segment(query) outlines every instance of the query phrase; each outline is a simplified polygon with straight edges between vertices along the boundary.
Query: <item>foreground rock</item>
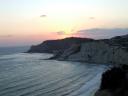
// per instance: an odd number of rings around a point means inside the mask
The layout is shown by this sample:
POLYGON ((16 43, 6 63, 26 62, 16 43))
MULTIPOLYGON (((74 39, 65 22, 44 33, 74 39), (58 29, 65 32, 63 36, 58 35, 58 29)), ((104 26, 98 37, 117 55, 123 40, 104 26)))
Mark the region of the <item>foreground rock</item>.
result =
POLYGON ((109 70, 104 73, 103 73, 101 82, 100 89, 96 92, 95 96, 128 96, 128 65, 124 65, 121 67, 115 67, 109 70))

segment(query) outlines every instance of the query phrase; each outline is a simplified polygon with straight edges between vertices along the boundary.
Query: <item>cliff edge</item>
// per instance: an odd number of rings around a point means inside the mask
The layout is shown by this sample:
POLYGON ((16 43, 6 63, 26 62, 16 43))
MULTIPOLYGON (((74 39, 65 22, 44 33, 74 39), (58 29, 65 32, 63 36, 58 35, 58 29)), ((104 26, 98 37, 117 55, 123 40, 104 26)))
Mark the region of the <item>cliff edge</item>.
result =
POLYGON ((94 40, 95 39, 83 38, 76 38, 74 37, 57 40, 49 40, 45 41, 41 44, 36 46, 32 46, 28 52, 31 53, 52 53, 55 55, 52 57, 48 59, 52 59, 63 60, 75 61, 79 61, 93 63, 111 64, 128 64, 128 35, 125 35, 121 36, 117 36, 110 39, 94 40))
POLYGON ((80 44, 86 42, 93 41, 93 39, 87 38, 81 38, 75 37, 71 37, 69 38, 54 40, 49 40, 45 41, 42 43, 38 45, 32 46, 31 47, 28 51, 28 53, 54 53, 55 54, 59 52, 63 52, 65 50, 69 48, 74 44, 80 44))
POLYGON ((80 45, 77 45, 77 47, 75 46, 74 48, 73 46, 66 50, 57 58, 55 59, 62 60, 77 61, 89 62, 90 63, 95 63, 110 64, 128 64, 128 51, 126 50, 127 49, 121 46, 115 46, 108 44, 103 41, 93 41, 91 42, 84 43, 80 45))

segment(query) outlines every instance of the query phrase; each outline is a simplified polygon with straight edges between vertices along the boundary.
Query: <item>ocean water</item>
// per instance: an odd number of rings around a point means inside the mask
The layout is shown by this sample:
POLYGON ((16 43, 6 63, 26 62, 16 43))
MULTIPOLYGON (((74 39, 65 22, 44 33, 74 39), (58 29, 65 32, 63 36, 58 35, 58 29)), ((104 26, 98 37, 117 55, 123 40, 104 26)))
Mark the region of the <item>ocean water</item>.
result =
POLYGON ((105 65, 90 64, 86 63, 64 61, 48 60, 42 60, 52 55, 50 54, 32 54, 22 53, 21 54, 19 50, 17 52, 9 54, 1 54, 0 57, 0 96, 93 96, 95 92, 99 87, 100 83, 101 75, 106 69, 108 67, 105 65))
POLYGON ((25 52, 29 49, 29 46, 25 46, 21 47, 0 47, 0 55, 5 55, 18 53, 25 52))

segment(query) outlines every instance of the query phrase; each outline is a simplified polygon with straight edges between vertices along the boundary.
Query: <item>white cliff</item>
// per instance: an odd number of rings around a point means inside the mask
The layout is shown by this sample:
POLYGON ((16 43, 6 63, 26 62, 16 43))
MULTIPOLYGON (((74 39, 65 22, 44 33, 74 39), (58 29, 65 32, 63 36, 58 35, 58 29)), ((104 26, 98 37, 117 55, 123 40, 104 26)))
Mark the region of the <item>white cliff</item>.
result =
POLYGON ((65 60, 78 61, 82 61, 92 63, 97 63, 112 64, 128 64, 128 52, 124 47, 118 46, 113 46, 106 43, 102 41, 92 41, 94 42, 89 42, 81 44, 81 47, 79 44, 79 47, 77 46, 74 47, 74 46, 64 51, 64 53, 57 59, 61 60, 65 60))

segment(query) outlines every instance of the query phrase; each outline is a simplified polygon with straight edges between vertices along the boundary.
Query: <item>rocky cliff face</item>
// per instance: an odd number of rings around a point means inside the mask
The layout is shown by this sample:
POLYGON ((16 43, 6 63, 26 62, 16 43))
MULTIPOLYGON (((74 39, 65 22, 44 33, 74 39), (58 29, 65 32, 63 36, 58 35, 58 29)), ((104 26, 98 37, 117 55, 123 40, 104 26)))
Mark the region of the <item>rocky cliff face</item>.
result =
POLYGON ((30 50, 28 52, 32 53, 36 52, 41 53, 53 53, 56 55, 50 58, 51 59, 66 60, 77 61, 81 61, 93 63, 98 63, 115 64, 128 64, 128 35, 123 35, 125 36, 120 36, 114 37, 110 39, 100 40, 96 40, 84 38, 74 38, 74 37, 57 40, 50 40, 46 41, 41 44, 36 46, 32 46, 30 50))
POLYGON ((66 60, 77 61, 81 61, 93 63, 97 63, 112 64, 110 63, 117 64, 128 64, 128 53, 123 47, 119 46, 113 46, 106 43, 102 41, 94 41, 92 42, 84 43, 80 45, 78 46, 80 47, 76 47, 76 46, 72 48, 70 48, 64 51, 62 55, 58 58, 56 59, 61 60, 66 60))
POLYGON ((28 49, 28 53, 55 53, 56 54, 62 52, 67 49, 71 47, 72 45, 76 44, 80 44, 84 42, 94 41, 92 40, 94 39, 82 38, 70 37, 72 38, 68 38, 57 40, 49 40, 45 41, 42 43, 38 45, 34 46, 31 47, 29 51, 28 49))

